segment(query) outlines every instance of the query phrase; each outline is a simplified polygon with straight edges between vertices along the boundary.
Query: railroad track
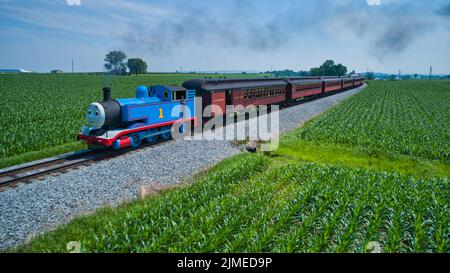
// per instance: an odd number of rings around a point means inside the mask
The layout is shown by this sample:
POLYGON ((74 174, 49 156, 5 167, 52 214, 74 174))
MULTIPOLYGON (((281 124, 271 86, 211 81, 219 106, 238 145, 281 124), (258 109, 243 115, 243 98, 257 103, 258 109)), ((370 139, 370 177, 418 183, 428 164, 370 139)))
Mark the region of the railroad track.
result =
POLYGON ((45 178, 50 175, 57 176, 61 174, 80 167, 83 166, 88 166, 97 161, 106 160, 119 156, 147 147, 158 146, 168 141, 159 141, 154 143, 150 143, 142 145, 138 148, 127 148, 122 150, 116 151, 109 149, 105 149, 93 151, 87 151, 39 162, 36 163, 15 168, 8 168, 4 171, 0 171, 0 191, 2 191, 45 178))

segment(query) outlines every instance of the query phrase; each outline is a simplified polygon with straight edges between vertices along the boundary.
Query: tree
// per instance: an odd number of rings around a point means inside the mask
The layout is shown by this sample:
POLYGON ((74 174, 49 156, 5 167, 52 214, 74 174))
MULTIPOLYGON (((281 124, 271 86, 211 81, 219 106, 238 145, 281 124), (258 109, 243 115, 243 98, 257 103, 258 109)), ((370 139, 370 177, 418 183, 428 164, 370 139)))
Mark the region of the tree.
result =
POLYGON ((308 73, 312 76, 324 76, 323 70, 319 69, 321 68, 315 67, 310 69, 310 73, 308 73))
POLYGON ((333 60, 326 60, 321 66, 317 67, 311 68, 310 72, 311 76, 342 76, 346 74, 347 72, 347 68, 341 64, 335 64, 333 60))
POLYGON ((129 68, 130 73, 136 74, 142 74, 147 72, 147 64, 142 59, 138 58, 129 58, 127 62, 128 70, 129 68))
POLYGON ((310 74, 310 72, 309 71, 305 71, 301 70, 297 72, 298 76, 309 76, 310 74))
POLYGON ((341 64, 339 64, 335 66, 335 70, 336 74, 334 75, 341 76, 342 76, 346 74, 347 72, 347 68, 341 64))
POLYGON ((367 80, 374 80, 375 78, 375 77, 373 72, 370 72, 366 73, 366 76, 367 80))
POLYGON ((104 61, 107 63, 103 66, 112 74, 118 75, 122 75, 126 74, 126 65, 124 61, 127 58, 125 54, 121 51, 110 51, 105 57, 104 61))
POLYGON ((309 76, 309 71, 301 71, 301 70, 296 72, 292 70, 286 69, 285 70, 275 71, 267 71, 264 73, 268 74, 272 74, 273 76, 282 77, 286 77, 305 76, 309 76))
POLYGON ((337 68, 333 60, 327 60, 319 67, 323 72, 324 76, 333 76, 337 75, 337 68))

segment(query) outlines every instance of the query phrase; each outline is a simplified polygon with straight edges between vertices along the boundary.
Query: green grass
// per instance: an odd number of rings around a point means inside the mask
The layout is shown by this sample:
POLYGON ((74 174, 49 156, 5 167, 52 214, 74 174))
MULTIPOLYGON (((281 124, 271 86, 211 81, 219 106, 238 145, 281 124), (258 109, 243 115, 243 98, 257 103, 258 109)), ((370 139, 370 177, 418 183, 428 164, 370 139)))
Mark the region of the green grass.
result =
POLYGON ((310 141, 298 140, 295 134, 300 130, 296 130, 281 139, 280 146, 272 155, 283 159, 322 163, 323 164, 340 164, 360 168, 379 171, 390 171, 424 178, 435 176, 450 176, 450 165, 437 160, 432 160, 401 155, 395 155, 373 152, 368 154, 365 150, 332 143, 322 143, 310 141))
POLYGON ((421 179, 395 173, 379 172, 333 165, 325 165, 292 161, 287 163, 256 154, 244 154, 225 161, 198 180, 192 186, 168 191, 161 196, 133 202, 116 209, 105 209, 93 215, 82 217, 61 228, 36 238, 28 245, 18 250, 29 252, 65 252, 68 241, 80 241, 83 252, 305 252, 364 252, 368 243, 374 241, 380 243, 384 252, 449 252, 448 224, 448 209, 449 183, 448 178, 435 178, 421 179))
MULTIPOLYGON (((180 85, 185 79, 202 78, 206 76, 218 77, 223 75, 217 74, 150 74, 135 76, 118 76, 114 77, 102 75, 61 74, 1 74, 0 79, 0 93, 3 97, 0 101, 0 168, 58 154, 62 151, 67 152, 81 148, 76 139, 76 135, 86 123, 85 114, 88 105, 94 101, 102 100, 102 88, 104 84, 111 85, 113 98, 128 97, 135 97, 135 88, 139 85, 170 84, 180 85)), ((229 77, 261 77, 265 74, 247 75, 238 74, 225 76, 229 77)))
POLYGON ((0 158, 0 168, 5 168, 11 166, 13 166, 27 162, 37 160, 75 151, 86 149, 88 145, 86 145, 81 142, 72 142, 53 147, 50 147, 40 151, 33 151, 13 156, 0 158))

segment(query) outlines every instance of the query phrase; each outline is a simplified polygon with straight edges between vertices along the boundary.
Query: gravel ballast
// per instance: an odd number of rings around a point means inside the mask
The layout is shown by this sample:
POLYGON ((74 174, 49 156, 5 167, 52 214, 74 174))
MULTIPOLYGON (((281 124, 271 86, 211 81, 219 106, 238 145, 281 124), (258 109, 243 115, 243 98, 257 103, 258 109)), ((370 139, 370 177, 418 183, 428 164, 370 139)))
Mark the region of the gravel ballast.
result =
MULTIPOLYGON (((168 142, 158 145, 141 149, 125 155, 68 172, 55 177, 51 176, 44 179, 12 189, 0 192, 0 249, 18 246, 35 236, 69 221, 77 216, 89 213, 106 206, 114 206, 138 197, 139 187, 153 183, 162 184, 175 184, 191 178, 193 173, 203 170, 217 163, 223 159, 244 152, 244 147, 238 146, 231 141, 208 141, 204 140, 188 141, 177 140, 168 142)), ((291 130, 346 98, 363 89, 359 88, 283 109, 279 112, 280 124, 280 131, 283 133, 291 130)))

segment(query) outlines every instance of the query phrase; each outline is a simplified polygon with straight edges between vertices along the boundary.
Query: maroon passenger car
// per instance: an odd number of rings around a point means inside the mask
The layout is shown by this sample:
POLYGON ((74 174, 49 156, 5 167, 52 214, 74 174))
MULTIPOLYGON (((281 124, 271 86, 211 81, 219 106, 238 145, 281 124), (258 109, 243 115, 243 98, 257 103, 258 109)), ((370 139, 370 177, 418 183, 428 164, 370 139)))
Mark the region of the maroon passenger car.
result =
POLYGON ((364 77, 358 76, 356 77, 354 77, 354 85, 355 87, 360 86, 364 83, 364 77))
POLYGON ((318 77, 293 77, 289 78, 284 78, 288 84, 287 89, 287 101, 293 100, 314 95, 322 94, 322 80, 318 77))
POLYGON ((342 89, 342 82, 340 78, 338 77, 322 77, 323 83, 323 93, 335 91, 342 89))
POLYGON ((349 77, 345 77, 341 78, 342 80, 342 87, 343 89, 352 88, 354 85, 354 79, 349 77))
POLYGON ((196 95, 202 97, 203 110, 208 105, 214 104, 218 106, 225 112, 225 105, 241 105, 245 106, 250 105, 268 105, 282 103, 286 102, 286 88, 287 84, 283 79, 277 78, 256 78, 252 79, 246 78, 240 79, 208 79, 188 80, 183 83, 183 87, 190 89, 195 89, 197 93, 196 95))

